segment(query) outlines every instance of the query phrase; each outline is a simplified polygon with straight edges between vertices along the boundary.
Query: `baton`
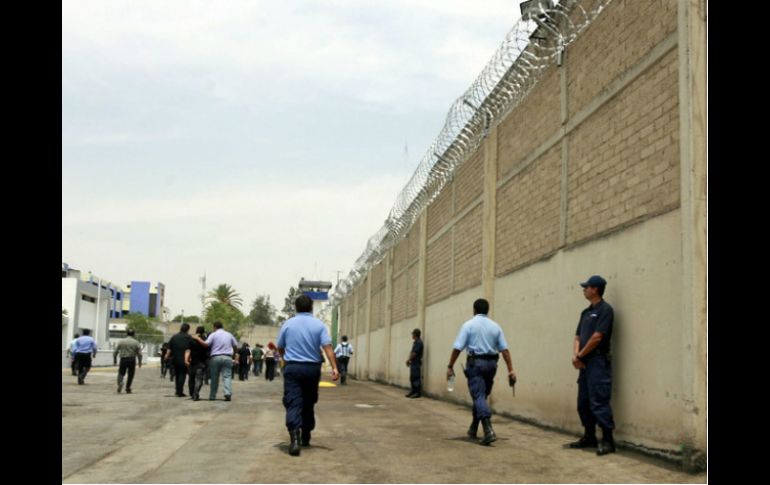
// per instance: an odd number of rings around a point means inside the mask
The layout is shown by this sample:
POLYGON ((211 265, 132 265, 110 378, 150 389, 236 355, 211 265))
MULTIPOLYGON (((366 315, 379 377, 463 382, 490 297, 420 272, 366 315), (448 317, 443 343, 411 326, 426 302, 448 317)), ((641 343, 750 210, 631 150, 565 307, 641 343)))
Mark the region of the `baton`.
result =
POLYGON ((509 375, 509 385, 511 386, 512 390, 512 396, 515 397, 515 390, 516 378, 509 375))

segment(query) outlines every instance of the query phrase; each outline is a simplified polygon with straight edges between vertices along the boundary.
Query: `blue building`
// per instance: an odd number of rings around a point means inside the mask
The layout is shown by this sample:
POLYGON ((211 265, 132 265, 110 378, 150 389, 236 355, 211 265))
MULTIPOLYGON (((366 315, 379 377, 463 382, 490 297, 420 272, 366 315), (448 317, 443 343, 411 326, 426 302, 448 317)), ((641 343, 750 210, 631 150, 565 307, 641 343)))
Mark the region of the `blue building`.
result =
POLYGON ((165 301, 165 287, 163 283, 158 283, 153 287, 151 282, 147 281, 132 281, 126 287, 125 295, 123 298, 123 304, 122 308, 123 312, 140 313, 148 317, 154 318, 161 317, 165 301))

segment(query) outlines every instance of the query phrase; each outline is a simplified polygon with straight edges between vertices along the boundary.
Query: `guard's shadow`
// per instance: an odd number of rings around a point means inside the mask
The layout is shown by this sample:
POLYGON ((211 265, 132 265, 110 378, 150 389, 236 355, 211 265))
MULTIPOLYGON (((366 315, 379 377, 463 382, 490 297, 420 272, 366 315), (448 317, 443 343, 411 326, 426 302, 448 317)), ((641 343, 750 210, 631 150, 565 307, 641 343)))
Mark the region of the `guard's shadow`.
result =
MULTIPOLYGON (((301 453, 306 451, 310 451, 314 449, 318 449, 328 451, 333 451, 335 449, 324 446, 313 444, 309 446, 300 446, 301 453)), ((289 442, 282 442, 274 445, 274 447, 288 454, 289 446, 289 442)))
MULTIPOLYGON (((471 445, 480 446, 490 446, 494 447, 494 442, 489 445, 481 445, 481 438, 473 439, 465 435, 466 436, 452 437, 448 438, 444 438, 445 441, 454 441, 463 442, 471 445)), ((497 437, 497 441, 505 441, 509 440, 509 438, 497 437)))

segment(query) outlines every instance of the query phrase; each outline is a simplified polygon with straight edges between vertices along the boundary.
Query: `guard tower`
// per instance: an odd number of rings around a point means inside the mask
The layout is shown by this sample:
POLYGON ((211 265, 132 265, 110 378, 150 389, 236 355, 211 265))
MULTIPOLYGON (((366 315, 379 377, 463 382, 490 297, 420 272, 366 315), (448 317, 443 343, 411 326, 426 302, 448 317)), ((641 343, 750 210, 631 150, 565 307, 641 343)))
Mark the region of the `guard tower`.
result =
POLYGON ((337 338, 333 333, 330 322, 319 316, 318 310, 321 306, 317 303, 328 301, 328 292, 332 287, 332 283, 327 281, 317 281, 305 280, 303 276, 299 282, 298 287, 299 291, 308 296, 314 301, 314 314, 323 321, 328 328, 334 342, 337 338))

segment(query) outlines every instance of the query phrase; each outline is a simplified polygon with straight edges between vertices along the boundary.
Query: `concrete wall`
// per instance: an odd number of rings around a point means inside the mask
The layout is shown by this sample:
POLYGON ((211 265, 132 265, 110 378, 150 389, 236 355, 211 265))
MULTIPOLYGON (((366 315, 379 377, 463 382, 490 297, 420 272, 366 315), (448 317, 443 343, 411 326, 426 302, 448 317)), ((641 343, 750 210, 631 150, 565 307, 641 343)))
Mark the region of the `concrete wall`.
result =
POLYGON ((391 335, 389 347, 390 358, 389 375, 388 383, 406 387, 410 387, 409 374, 409 368, 405 365, 409 357, 412 344, 411 332, 417 325, 417 318, 411 318, 394 324, 391 328, 391 335))
POLYGON ((495 305, 493 317, 504 329, 520 379, 517 385, 517 397, 512 399, 508 387, 501 385, 491 395, 494 409, 577 432, 582 429, 575 409, 577 371, 571 367, 572 345, 580 311, 588 306, 578 283, 594 272, 602 274, 609 280, 605 300, 615 308, 615 325, 612 342, 614 380, 612 401, 619 438, 657 448, 680 441, 683 400, 681 377, 682 373, 681 332, 672 331, 680 325, 681 293, 681 238, 675 237, 681 224, 680 211, 673 212, 568 251, 559 252, 552 257, 497 280, 495 286, 495 305))
POLYGON ((424 386, 429 394, 469 403, 465 379, 459 378, 453 394, 446 391, 444 378, 452 342, 461 324, 472 316, 472 301, 482 296, 491 302, 491 316, 503 326, 520 379, 515 399, 501 377, 490 397, 494 410, 572 432, 581 431, 576 411, 577 373, 570 364, 574 334, 580 311, 588 305, 577 282, 599 273, 610 282, 605 297, 615 309, 613 402, 619 439, 644 450, 655 449, 674 455, 683 449, 706 450, 706 332, 705 3, 686 0, 635 2, 615 1, 567 48, 564 64, 549 68, 527 98, 491 129, 483 144, 463 164, 407 234, 341 303, 340 326, 356 346, 357 354, 351 361, 351 375, 409 386, 406 365, 413 328, 422 328, 425 342, 424 386))
MULTIPOLYGON (((259 343, 266 347, 269 342, 276 343, 280 327, 260 325, 255 325, 242 335, 241 341, 249 343, 249 345, 253 347, 255 343, 259 343)), ((194 330, 195 325, 192 326, 194 330)))

